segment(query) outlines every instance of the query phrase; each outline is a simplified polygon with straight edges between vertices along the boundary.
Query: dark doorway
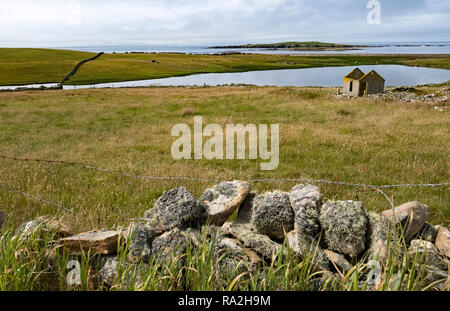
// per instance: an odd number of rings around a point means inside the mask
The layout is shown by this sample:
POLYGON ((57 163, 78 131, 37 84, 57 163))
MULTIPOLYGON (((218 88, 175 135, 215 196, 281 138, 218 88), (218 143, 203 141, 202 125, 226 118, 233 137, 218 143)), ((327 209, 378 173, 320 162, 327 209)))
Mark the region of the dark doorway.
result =
POLYGON ((359 96, 363 96, 365 91, 367 88, 367 82, 362 82, 360 83, 359 96))

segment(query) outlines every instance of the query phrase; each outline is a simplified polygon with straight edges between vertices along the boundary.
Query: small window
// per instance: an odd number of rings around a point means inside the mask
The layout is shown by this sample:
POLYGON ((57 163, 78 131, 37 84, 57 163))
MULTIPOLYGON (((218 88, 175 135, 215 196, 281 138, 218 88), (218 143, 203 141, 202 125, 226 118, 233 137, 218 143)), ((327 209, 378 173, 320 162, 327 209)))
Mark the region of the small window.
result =
POLYGON ((353 81, 351 81, 350 84, 349 91, 352 92, 353 90, 353 81))

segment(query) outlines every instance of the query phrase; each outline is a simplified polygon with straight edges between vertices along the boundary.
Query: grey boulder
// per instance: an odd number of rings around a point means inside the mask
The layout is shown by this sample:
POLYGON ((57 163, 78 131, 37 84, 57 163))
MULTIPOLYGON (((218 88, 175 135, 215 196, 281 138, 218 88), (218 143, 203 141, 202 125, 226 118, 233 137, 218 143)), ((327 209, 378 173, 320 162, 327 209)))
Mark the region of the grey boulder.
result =
POLYGON ((273 239, 278 240, 283 240, 286 234, 294 229, 294 213, 289 200, 289 195, 284 192, 275 191, 270 193, 259 195, 254 199, 253 204, 251 223, 254 229, 261 234, 266 235, 273 239))
POLYGON ((428 223, 425 223, 421 230, 419 231, 418 238, 428 241, 432 243, 435 243, 439 228, 439 226, 434 226, 428 223))
POLYGON ((238 180, 230 182, 223 182, 211 188, 206 189, 199 199, 200 204, 203 205, 206 211, 206 215, 209 224, 222 226, 227 220, 239 207, 245 199, 248 194, 249 194, 251 187, 249 183, 245 181, 236 181, 238 180))
POLYGON ((450 231, 444 227, 442 226, 441 226, 438 231, 435 243, 436 247, 441 251, 441 253, 450 258, 450 231))
POLYGON ((430 242, 422 240, 413 240, 408 251, 410 257, 416 256, 419 261, 423 260, 426 264, 428 266, 435 269, 442 270, 448 270, 448 262, 445 258, 441 256, 438 249, 430 242))
POLYGON ((402 205, 386 211, 382 212, 382 215, 392 223, 396 225, 401 225, 404 229, 404 237, 406 242, 408 243, 418 234, 420 230, 425 224, 428 219, 429 215, 429 208, 425 205, 419 202, 413 201, 415 202, 409 202, 402 205))
POLYGON ((293 230, 286 235, 287 247, 302 259, 306 259, 308 257, 312 258, 311 264, 315 271, 328 271, 330 268, 330 261, 328 258, 326 253, 319 247, 317 243, 312 242, 303 235, 298 232, 297 230, 293 230))
POLYGON ((351 258, 355 258, 361 254, 365 249, 366 237, 366 232, 368 228, 368 216, 363 206, 362 202, 350 201, 329 201, 323 205, 321 209, 320 220, 321 227, 323 228, 323 236, 328 249, 338 253, 350 256, 351 258))
POLYGON ((145 262, 146 264, 151 258, 151 243, 155 236, 151 228, 148 228, 145 224, 139 223, 131 223, 126 233, 125 238, 129 242, 128 248, 127 261, 131 263, 145 262))
POLYGON ((226 233, 233 236, 237 239, 243 243, 244 247, 248 248, 263 256, 267 261, 272 261, 280 252, 282 248, 281 244, 275 242, 270 239, 267 235, 263 235, 256 233, 252 231, 249 225, 237 224, 227 222, 222 226, 222 230, 226 233))
POLYGON ((322 196, 318 187, 311 185, 305 185, 301 184, 292 188, 291 192, 289 194, 289 199, 295 215, 295 222, 294 227, 298 232, 300 234, 304 235, 312 240, 320 233, 320 225, 319 220, 320 212, 320 208, 322 204, 322 196))
POLYGON ((186 237, 184 233, 180 229, 176 228, 159 236, 154 239, 152 243, 151 253, 156 262, 160 264, 167 264, 174 263, 177 265, 184 265, 183 255, 186 250, 186 237))
POLYGON ((155 204, 161 224, 165 232, 177 228, 184 229, 188 227, 194 226, 194 227, 199 225, 203 219, 205 213, 205 209, 203 205, 199 204, 186 188, 180 187, 166 192, 157 200, 155 204))

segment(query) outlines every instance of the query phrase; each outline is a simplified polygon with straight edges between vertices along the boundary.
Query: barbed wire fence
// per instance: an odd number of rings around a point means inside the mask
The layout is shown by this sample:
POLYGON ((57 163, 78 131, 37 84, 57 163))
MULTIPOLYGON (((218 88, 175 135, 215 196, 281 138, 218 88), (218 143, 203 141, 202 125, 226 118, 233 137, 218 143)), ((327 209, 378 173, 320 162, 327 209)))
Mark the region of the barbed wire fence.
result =
POLYGON ((4 190, 13 193, 17 193, 43 203, 58 207, 72 214, 74 214, 76 213, 72 210, 66 207, 55 202, 50 201, 42 198, 40 198, 28 193, 26 193, 22 191, 14 189, 8 187, 0 186, 0 190, 4 190))
MULTIPOLYGON (((365 189, 376 191, 385 197, 392 207, 394 207, 394 203, 390 197, 381 189, 408 187, 441 187, 450 186, 450 182, 413 184, 397 184, 375 185, 360 183, 356 183, 337 181, 333 181, 322 179, 298 178, 287 178, 283 179, 251 179, 246 181, 253 183, 270 183, 295 182, 317 184, 327 184, 361 188, 357 192, 361 192, 365 189)), ((22 158, 0 155, 0 159, 24 162, 33 162, 53 164, 58 164, 72 166, 76 166, 87 169, 119 176, 145 180, 168 180, 166 181, 180 180, 198 182, 210 182, 219 183, 225 180, 215 179, 209 179, 193 177, 177 176, 162 176, 138 175, 116 171, 109 169, 101 168, 90 165, 88 165, 78 162, 59 160, 33 159, 29 158, 22 158)), ((46 204, 52 205, 67 211, 73 214, 75 213, 73 210, 55 202, 50 201, 46 199, 40 198, 25 192, 0 185, 0 189, 10 192, 20 194, 46 204)))

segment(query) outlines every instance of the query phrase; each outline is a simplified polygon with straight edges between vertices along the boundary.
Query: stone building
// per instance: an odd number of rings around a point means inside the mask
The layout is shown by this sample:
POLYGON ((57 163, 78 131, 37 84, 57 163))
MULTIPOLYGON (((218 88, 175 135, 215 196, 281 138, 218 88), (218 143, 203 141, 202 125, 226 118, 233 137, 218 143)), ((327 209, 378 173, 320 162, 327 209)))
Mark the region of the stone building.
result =
POLYGON ((344 81, 343 94, 355 96, 355 97, 369 95, 367 94, 384 93, 385 79, 379 75, 376 71, 372 70, 368 74, 364 74, 359 68, 355 68, 355 69, 344 77, 344 81))

